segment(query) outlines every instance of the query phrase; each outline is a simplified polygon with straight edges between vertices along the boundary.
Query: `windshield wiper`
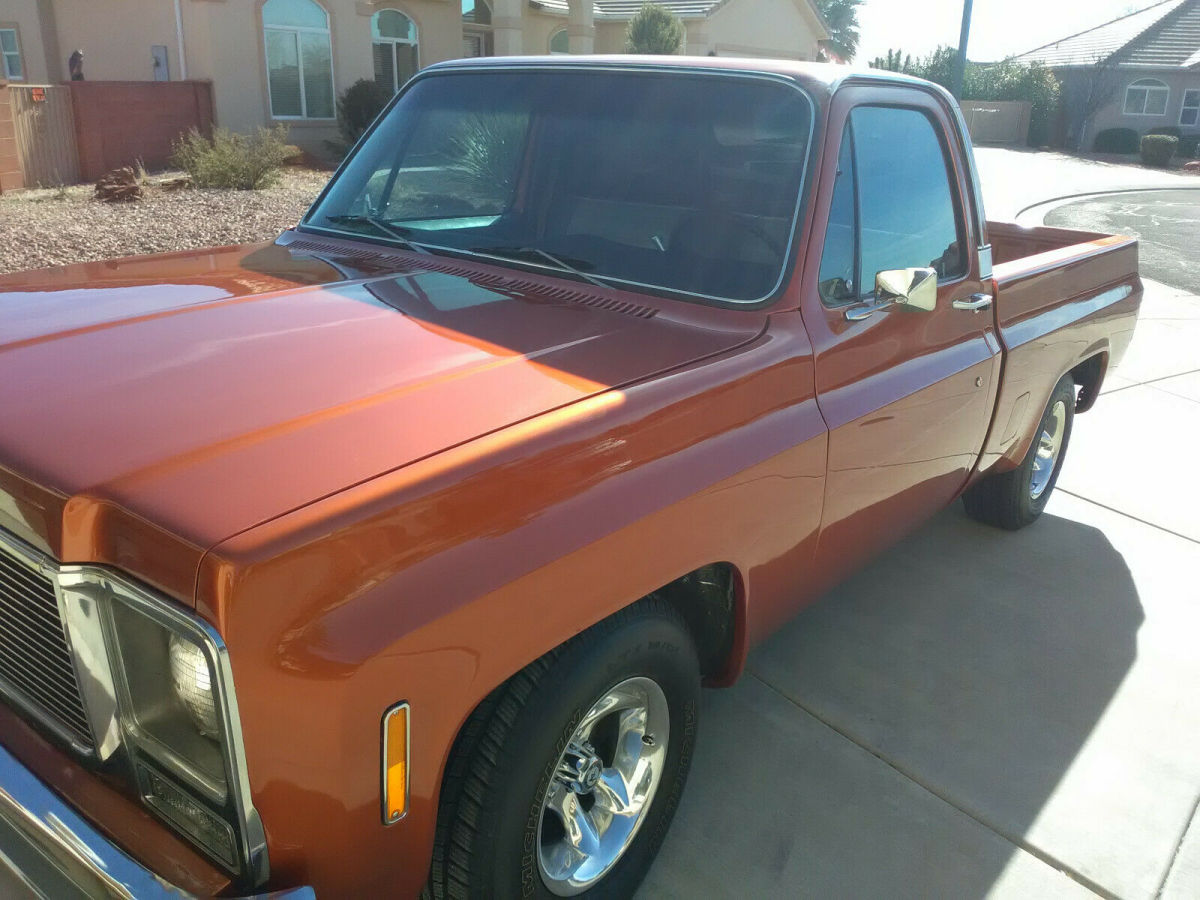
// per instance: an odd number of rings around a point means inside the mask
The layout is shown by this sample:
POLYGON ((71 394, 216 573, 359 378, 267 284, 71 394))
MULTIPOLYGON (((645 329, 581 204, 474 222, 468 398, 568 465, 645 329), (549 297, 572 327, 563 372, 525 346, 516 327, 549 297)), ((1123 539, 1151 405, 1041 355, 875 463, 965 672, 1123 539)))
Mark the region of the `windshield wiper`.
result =
POLYGON ((540 248, 529 246, 523 247, 472 247, 470 252, 495 255, 518 260, 522 257, 533 255, 538 256, 547 261, 560 271, 568 273, 598 286, 611 289, 613 285, 597 276, 589 275, 567 261, 540 248))
POLYGON ((339 224, 350 224, 365 223, 371 225, 380 233, 399 242, 407 248, 422 254, 431 255, 432 251, 424 244, 414 241, 406 235, 377 216, 360 214, 325 215, 326 220, 339 224))

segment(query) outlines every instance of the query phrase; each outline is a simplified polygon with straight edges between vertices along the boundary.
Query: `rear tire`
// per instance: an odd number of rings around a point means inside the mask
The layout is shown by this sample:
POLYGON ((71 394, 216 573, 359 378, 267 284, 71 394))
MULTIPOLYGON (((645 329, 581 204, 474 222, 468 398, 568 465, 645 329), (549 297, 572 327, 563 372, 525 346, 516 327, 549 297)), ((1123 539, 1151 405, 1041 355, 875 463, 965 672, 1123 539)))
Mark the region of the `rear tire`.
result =
POLYGON ((983 523, 1016 531, 1034 522, 1042 513, 1054 488, 1065 457, 1073 423, 1075 400, 1074 381, 1067 374, 1055 386, 1029 449, 1020 466, 1013 470, 984 477, 964 493, 963 502, 969 516, 983 523))
POLYGON ((428 892, 435 898, 627 897, 633 894, 657 853, 682 794, 695 742, 700 684, 699 656, 680 614, 663 601, 647 598, 589 629, 526 667, 493 693, 468 720, 446 772, 428 892), (572 841, 566 825, 583 823, 589 842, 572 841), (594 862, 574 866, 581 845, 594 862), (623 798, 629 799, 625 814, 610 814, 623 798), (637 779, 619 774, 639 764, 637 779), (630 816, 639 797, 641 811, 630 816))

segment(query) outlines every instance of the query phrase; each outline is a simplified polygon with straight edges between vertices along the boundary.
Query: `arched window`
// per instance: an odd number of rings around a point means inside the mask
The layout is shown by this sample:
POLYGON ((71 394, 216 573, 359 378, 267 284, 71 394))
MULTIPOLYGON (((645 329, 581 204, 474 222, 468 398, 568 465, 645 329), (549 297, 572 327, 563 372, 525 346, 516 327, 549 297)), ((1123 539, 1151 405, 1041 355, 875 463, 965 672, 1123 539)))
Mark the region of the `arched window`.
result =
POLYGON ((418 31, 415 24, 406 14, 394 9, 384 9, 375 13, 371 19, 375 80, 393 92, 397 91, 418 71, 418 31))
POLYGON ((461 0, 463 31, 463 57, 477 57, 491 55, 491 36, 492 10, 487 0, 461 0))
POLYGON ((1127 115, 1158 116, 1165 115, 1169 96, 1169 90, 1166 84, 1153 78, 1143 78, 1133 82, 1126 88, 1123 111, 1127 115))
POLYGON ((331 43, 328 16, 323 8, 313 0, 266 0, 262 8, 271 114, 275 118, 333 118, 335 114, 331 43))
POLYGON ((490 7, 486 0, 462 0, 462 15, 464 24, 481 25, 490 25, 492 20, 490 7))
POLYGON ((569 53, 569 39, 567 31, 564 27, 552 33, 549 42, 549 52, 552 54, 565 54, 569 53))

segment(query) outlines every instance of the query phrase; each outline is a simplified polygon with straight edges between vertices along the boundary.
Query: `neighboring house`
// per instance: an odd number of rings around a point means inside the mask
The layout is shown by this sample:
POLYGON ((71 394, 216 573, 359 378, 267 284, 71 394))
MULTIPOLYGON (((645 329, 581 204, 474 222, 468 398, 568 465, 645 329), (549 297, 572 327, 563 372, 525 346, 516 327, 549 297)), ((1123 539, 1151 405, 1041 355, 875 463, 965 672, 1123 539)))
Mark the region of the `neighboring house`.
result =
POLYGON ((1090 147, 1097 133, 1111 127, 1129 127, 1143 134, 1157 127, 1175 126, 1185 134, 1200 132, 1200 0, 1168 0, 1015 57, 1018 62, 1040 62, 1054 69, 1062 84, 1062 101, 1066 118, 1067 141, 1073 146, 1090 147))
MULTIPOLYGON (((335 133, 336 96, 359 78, 374 78, 394 91, 424 65, 463 56, 622 52, 626 23, 641 8, 641 0, 461 0, 457 7, 449 0, 176 0, 124 0, 119 6, 87 0, 4 0, 0 13, 0 45, 8 77, 37 82, 66 80, 66 58, 76 48, 84 52, 84 73, 89 80, 145 80, 208 79, 213 82, 216 123, 241 132, 280 121, 290 126, 292 141, 316 150, 335 133)), ((686 23, 685 53, 818 59, 819 42, 830 37, 811 0, 663 0, 686 23)))

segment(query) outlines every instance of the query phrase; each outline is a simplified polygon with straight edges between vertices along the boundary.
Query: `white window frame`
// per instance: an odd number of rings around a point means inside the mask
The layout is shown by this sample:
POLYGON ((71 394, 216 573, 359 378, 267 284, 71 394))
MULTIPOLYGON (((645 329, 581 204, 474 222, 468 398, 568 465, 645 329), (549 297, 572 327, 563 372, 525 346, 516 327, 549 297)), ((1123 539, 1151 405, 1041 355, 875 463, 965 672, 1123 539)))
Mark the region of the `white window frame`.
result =
POLYGON ((569 40, 568 29, 565 27, 561 27, 551 32, 548 39, 547 48, 548 52, 553 55, 565 55, 570 53, 569 46, 569 40), (568 51, 555 51, 553 48, 553 40, 560 34, 568 35, 568 51))
POLYGON ((396 45, 415 47, 417 72, 421 69, 420 60, 420 48, 419 43, 420 29, 415 19, 405 10, 394 7, 386 7, 378 10, 371 16, 372 45, 388 45, 392 56, 393 93, 397 92, 402 85, 398 83, 398 68, 396 64, 396 45), (379 15, 386 11, 392 11, 404 16, 410 22, 414 36, 410 39, 375 36, 375 24, 379 15))
POLYGON ((1193 127, 1200 126, 1200 89, 1184 89, 1179 119, 1179 125, 1187 127, 1193 127), (1193 121, 1186 123, 1184 121, 1184 113, 1190 111, 1194 114, 1193 121), (1189 104, 1189 95, 1193 95, 1193 101, 1189 104))
POLYGON ((12 32, 16 50, 11 52, 0 50, 0 76, 10 81, 26 81, 26 69, 22 51, 19 30, 14 26, 0 27, 0 32, 12 32), (9 56, 15 54, 21 69, 21 75, 13 75, 9 68, 9 56))
POLYGON ((265 18, 265 5, 259 10, 263 28, 264 65, 266 69, 268 102, 272 119, 282 121, 317 121, 321 122, 334 121, 337 116, 309 116, 306 96, 304 60, 300 43, 300 35, 305 33, 324 35, 329 44, 329 71, 332 94, 336 105, 337 94, 334 72, 331 30, 329 24, 330 19, 328 10, 316 0, 310 0, 322 10, 326 18, 326 28, 319 28, 306 26, 268 25, 265 18), (298 116, 288 115, 275 115, 270 87, 270 66, 268 37, 271 32, 291 34, 296 50, 298 64, 299 86, 302 114, 298 116))
POLYGON ((1130 83, 1126 88, 1122 110, 1123 115, 1150 117, 1161 117, 1166 115, 1169 103, 1170 89, 1165 83, 1153 78, 1143 78, 1130 83), (1158 113, 1145 111, 1149 104, 1149 98, 1152 93, 1160 93, 1164 95, 1162 112, 1158 113), (1140 111, 1134 111, 1130 109, 1130 92, 1134 90, 1144 92, 1140 111))

